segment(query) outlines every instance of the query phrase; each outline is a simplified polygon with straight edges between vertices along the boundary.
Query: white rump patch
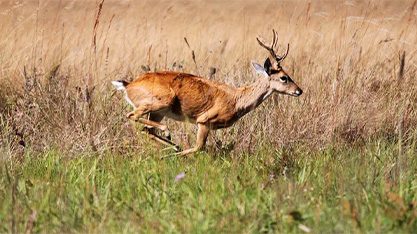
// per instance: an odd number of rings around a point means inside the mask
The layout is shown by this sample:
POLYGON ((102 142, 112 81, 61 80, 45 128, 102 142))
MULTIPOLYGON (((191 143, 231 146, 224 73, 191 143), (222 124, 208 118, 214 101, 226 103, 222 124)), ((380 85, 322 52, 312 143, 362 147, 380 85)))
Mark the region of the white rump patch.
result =
POLYGON ((117 90, 125 90, 125 86, 124 86, 123 82, 117 81, 111 81, 111 82, 115 87, 117 90))
POLYGON ((123 82, 119 81, 111 81, 111 82, 115 87, 118 90, 120 90, 124 92, 124 97, 127 102, 134 108, 136 108, 134 103, 132 101, 128 96, 126 90, 126 88, 123 82))
POLYGON ((134 108, 136 108, 136 107, 129 97, 128 96, 126 92, 125 91, 125 96, 124 96, 126 101, 134 108))

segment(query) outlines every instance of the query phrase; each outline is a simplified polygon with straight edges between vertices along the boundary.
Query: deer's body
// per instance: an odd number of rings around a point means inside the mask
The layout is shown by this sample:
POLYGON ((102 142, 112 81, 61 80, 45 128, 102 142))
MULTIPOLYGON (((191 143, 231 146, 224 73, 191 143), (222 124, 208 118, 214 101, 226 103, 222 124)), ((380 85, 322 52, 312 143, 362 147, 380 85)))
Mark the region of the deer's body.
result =
POLYGON ((239 88, 232 87, 224 84, 189 74, 176 72, 160 72, 143 74, 131 83, 123 81, 112 81, 113 85, 119 90, 124 90, 127 102, 135 109, 126 115, 129 119, 138 121, 148 127, 144 129, 154 140, 164 144, 176 146, 171 140, 167 126, 160 123, 165 116, 174 120, 194 123, 198 125, 197 141, 195 147, 178 153, 183 155, 197 151, 204 147, 209 131, 222 128, 229 127, 247 113, 254 109, 274 92, 295 96, 301 95, 302 91, 291 79, 280 66, 280 62, 285 58, 287 53, 281 57, 276 55, 273 48, 276 44, 276 34, 274 30, 274 39, 271 47, 266 46, 258 40, 259 44, 271 53, 271 57, 266 60, 263 67, 256 63, 252 64, 256 72, 264 77, 259 78, 251 85, 239 88), (154 128, 164 131, 166 138, 161 137, 155 133, 154 128), (150 118, 142 118, 148 113, 150 118), (275 60, 274 64, 270 61, 275 60))
POLYGON ((144 106, 144 112, 152 113, 156 115, 164 116, 179 121, 186 121, 194 123, 207 124, 210 129, 216 129, 228 127, 232 125, 242 116, 261 103, 268 91, 269 85, 265 82, 257 82, 250 86, 241 88, 236 88, 189 74, 174 72, 158 72, 144 74, 131 83, 126 86, 126 94, 134 108, 144 106), (256 90, 258 92, 249 92, 256 90))

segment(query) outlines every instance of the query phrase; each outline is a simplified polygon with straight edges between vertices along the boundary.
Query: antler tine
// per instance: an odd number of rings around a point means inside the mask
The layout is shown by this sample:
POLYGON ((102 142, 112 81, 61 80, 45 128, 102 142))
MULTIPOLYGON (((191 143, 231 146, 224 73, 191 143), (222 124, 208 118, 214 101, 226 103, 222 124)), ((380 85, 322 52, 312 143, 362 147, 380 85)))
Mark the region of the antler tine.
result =
POLYGON ((287 56, 289 51, 289 47, 290 47, 288 42, 287 47, 287 49, 284 55, 280 57, 280 61, 284 60, 287 56))
POLYGON ((275 48, 278 41, 278 37, 277 33, 273 28, 272 32, 273 30, 273 40, 271 48, 274 49, 275 48))
POLYGON ((276 59, 276 55, 273 49, 273 47, 270 47, 266 46, 258 37, 256 38, 259 44, 264 48, 270 52, 270 53, 273 57, 274 58, 276 59))
POLYGON ((268 48, 258 37, 256 39, 261 46, 266 49, 269 50, 269 46, 268 48))

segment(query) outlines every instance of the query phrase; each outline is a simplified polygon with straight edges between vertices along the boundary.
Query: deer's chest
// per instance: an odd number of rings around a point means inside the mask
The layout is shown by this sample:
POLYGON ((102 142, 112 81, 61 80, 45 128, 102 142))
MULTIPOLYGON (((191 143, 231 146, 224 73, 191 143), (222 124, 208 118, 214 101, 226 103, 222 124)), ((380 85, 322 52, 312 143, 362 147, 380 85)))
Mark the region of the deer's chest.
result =
POLYGON ((234 110, 227 110, 229 111, 221 112, 221 111, 217 114, 213 116, 211 117, 213 118, 208 119, 207 123, 211 126, 212 129, 217 129, 230 127, 231 126, 239 119, 237 114, 236 114, 234 110))

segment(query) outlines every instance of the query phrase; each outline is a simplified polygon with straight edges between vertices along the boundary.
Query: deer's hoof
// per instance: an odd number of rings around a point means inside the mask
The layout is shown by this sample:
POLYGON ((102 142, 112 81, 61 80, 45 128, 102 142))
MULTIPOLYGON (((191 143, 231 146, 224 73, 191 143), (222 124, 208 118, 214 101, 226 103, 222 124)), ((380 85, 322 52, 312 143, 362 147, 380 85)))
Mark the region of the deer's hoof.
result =
POLYGON ((134 112, 130 112, 125 116, 129 119, 135 121, 139 118, 138 117, 137 114, 136 116, 134 112))
POLYGON ((176 152, 180 152, 181 151, 181 147, 177 145, 173 146, 174 151, 176 152))
POLYGON ((164 131, 164 136, 167 140, 172 141, 172 139, 169 131, 164 131))
POLYGON ((126 118, 131 119, 132 117, 133 115, 134 117, 134 113, 132 112, 128 112, 130 113, 126 114, 126 118))

